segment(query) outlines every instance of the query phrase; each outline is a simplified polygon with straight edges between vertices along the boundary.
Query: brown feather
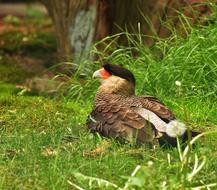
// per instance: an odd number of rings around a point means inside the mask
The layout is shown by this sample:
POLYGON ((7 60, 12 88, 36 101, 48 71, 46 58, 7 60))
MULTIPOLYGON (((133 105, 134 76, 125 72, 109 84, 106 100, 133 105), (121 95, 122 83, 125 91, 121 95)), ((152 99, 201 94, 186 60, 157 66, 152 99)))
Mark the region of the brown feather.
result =
POLYGON ((142 96, 138 97, 138 98, 142 105, 142 107, 147 109, 153 112, 159 117, 166 122, 168 122, 174 119, 175 119, 175 117, 174 113, 170 110, 162 103, 156 98, 148 96, 142 96))
MULTIPOLYGON (((125 79, 117 76, 112 76, 107 79, 103 81, 97 92, 94 103, 94 108, 89 117, 87 121, 87 127, 93 132, 97 132, 106 137, 110 137, 114 138, 123 139, 130 141, 134 138, 137 143, 153 143, 154 138, 158 138, 161 134, 157 132, 152 124, 137 113, 134 109, 135 107, 144 108, 155 113, 159 117, 166 122, 175 119, 175 115, 162 103, 154 97, 150 96, 135 96, 135 79, 130 79, 131 75, 130 75, 127 70, 123 73, 118 75, 120 76, 124 75, 125 79)), ((110 72, 119 73, 120 68, 113 67, 110 72)))
POLYGON ((98 132, 104 136, 106 137, 110 137, 123 139, 131 141, 133 137, 134 138, 135 138, 138 143, 151 142, 153 141, 154 136, 154 132, 151 124, 147 124, 145 119, 132 110, 127 107, 120 104, 109 104, 104 103, 104 104, 99 105, 94 109, 90 115, 91 116, 88 120, 87 123, 87 127, 93 132, 98 132), (106 110, 110 109, 110 111, 103 112, 105 108, 106 110), (145 128, 146 130, 142 129, 145 128), (113 111, 116 110, 115 112, 113 111))

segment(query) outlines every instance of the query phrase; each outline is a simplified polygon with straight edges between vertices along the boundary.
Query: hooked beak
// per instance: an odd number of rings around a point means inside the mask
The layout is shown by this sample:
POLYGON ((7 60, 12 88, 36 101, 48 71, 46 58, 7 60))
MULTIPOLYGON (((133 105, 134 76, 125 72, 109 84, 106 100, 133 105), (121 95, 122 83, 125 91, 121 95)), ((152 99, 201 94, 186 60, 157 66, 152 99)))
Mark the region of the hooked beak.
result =
POLYGON ((100 70, 102 69, 95 71, 92 76, 92 78, 100 78, 101 77, 100 70))

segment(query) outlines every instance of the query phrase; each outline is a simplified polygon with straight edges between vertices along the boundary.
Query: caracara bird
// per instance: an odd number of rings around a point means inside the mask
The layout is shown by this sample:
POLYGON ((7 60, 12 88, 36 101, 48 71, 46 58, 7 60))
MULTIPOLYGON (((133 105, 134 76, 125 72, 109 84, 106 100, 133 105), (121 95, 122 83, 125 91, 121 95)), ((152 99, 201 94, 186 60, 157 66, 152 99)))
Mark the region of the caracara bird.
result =
POLYGON ((185 124, 176 120, 174 113, 156 98, 151 96, 135 96, 135 79, 133 74, 127 69, 120 66, 108 63, 105 63, 100 70, 94 71, 93 77, 98 77, 101 81, 101 85, 98 90, 95 97, 93 110, 88 117, 87 122, 87 127, 92 132, 97 132, 103 136, 113 138, 120 139, 129 142, 135 142, 138 144, 146 143, 152 145, 154 140, 157 139, 161 145, 168 144, 176 147, 176 137, 179 136, 182 141, 186 141, 190 135, 192 136, 196 136, 197 132, 187 132, 185 124))

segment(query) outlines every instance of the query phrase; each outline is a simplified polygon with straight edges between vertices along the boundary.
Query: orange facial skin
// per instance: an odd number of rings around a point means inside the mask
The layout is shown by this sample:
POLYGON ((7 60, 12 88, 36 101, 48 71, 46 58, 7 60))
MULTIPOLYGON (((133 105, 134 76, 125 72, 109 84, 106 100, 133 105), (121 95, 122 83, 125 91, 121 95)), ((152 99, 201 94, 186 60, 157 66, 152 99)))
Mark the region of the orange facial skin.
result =
POLYGON ((101 69, 100 70, 100 74, 101 78, 106 79, 110 77, 112 75, 110 73, 103 68, 101 69))

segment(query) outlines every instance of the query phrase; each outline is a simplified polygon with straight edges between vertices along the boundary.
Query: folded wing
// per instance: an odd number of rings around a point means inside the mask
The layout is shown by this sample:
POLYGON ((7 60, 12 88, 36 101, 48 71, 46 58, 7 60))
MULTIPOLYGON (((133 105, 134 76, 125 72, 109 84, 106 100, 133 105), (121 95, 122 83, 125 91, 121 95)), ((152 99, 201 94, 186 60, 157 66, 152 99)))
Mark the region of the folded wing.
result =
POLYGON ((97 132, 106 137, 118 138, 123 139, 130 141, 134 140, 135 139, 137 143, 152 142, 155 137, 155 130, 153 130, 153 125, 149 122, 146 120, 136 112, 128 107, 117 103, 112 103, 108 104, 104 103, 104 104, 97 105, 93 110, 90 115, 87 122, 87 127, 93 132, 97 132))
POLYGON ((175 117, 174 113, 170 110, 162 103, 156 98, 151 96, 139 96, 137 97, 136 97, 142 106, 142 107, 151 111, 154 113, 164 121, 167 123, 175 119, 175 117))

